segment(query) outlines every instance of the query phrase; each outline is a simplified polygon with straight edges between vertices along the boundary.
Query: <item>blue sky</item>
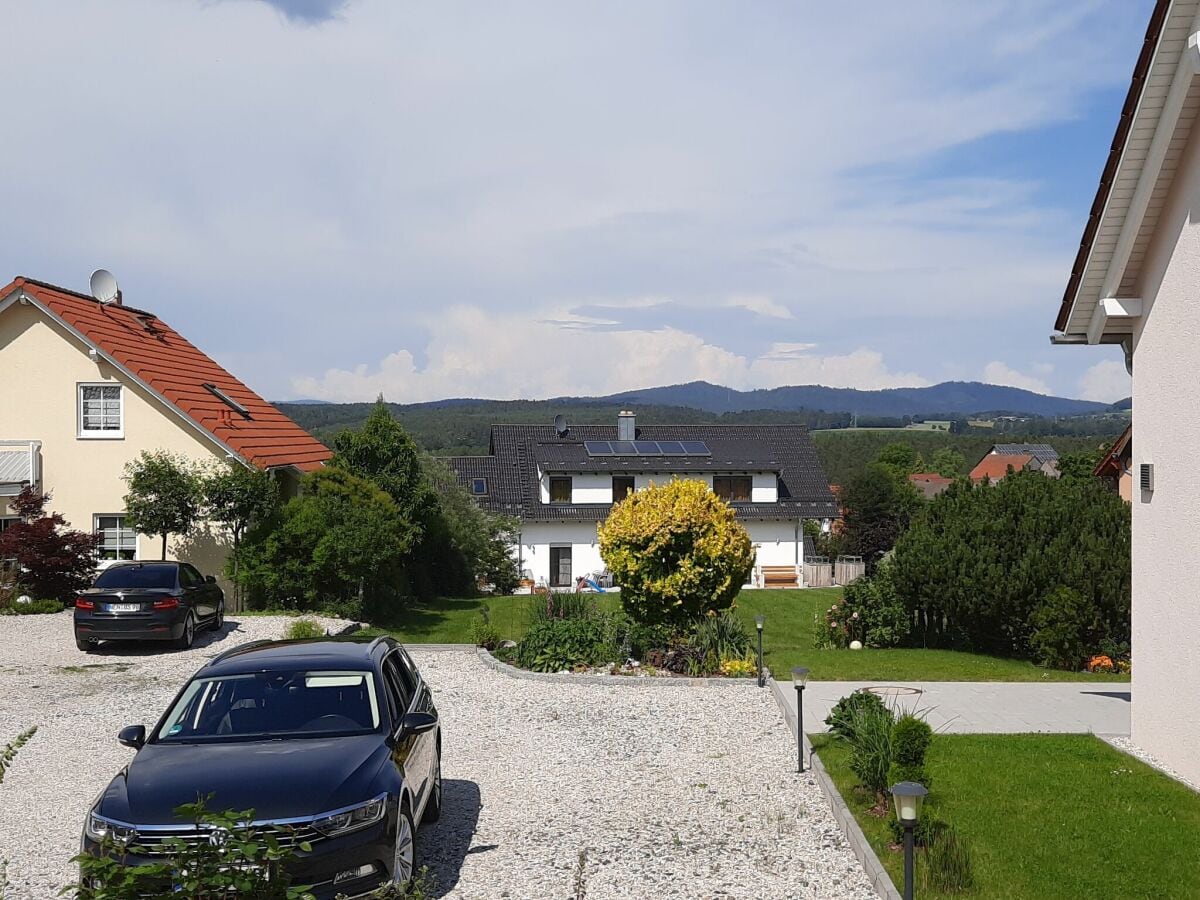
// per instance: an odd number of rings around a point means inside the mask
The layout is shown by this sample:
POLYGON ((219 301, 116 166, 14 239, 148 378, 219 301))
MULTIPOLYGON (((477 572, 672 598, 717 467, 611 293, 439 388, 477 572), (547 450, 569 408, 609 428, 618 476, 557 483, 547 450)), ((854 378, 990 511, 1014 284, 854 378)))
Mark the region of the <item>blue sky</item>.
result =
POLYGON ((101 4, 27 2, 11 5, 3 96, 11 137, 0 144, 0 268, 84 289, 92 268, 112 268, 129 303, 152 309, 269 398, 411 401, 451 396, 526 397, 597 393, 700 379, 746 388, 812 383, 870 388, 977 379, 1108 401, 1130 393, 1118 350, 1050 347, 1047 340, 1151 9, 1152 0, 914 0, 908 4, 730 3, 702 0, 411 4, 385 0, 114 0, 101 4))

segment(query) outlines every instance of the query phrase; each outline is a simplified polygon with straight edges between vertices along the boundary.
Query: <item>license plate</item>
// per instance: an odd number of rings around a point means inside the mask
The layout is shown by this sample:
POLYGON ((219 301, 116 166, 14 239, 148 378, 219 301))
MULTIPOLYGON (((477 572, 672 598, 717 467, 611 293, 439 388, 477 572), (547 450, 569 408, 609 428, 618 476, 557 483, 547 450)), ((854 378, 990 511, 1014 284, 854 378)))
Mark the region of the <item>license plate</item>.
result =
POLYGON ((134 603, 111 603, 106 605, 106 611, 115 613, 132 612, 137 612, 140 608, 140 604, 134 603))

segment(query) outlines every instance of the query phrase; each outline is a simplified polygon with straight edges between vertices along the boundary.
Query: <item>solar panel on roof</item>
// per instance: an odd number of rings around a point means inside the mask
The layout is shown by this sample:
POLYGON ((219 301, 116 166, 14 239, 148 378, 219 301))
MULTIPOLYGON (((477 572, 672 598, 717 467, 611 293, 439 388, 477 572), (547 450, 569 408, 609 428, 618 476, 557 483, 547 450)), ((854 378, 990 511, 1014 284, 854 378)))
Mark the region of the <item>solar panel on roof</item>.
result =
POLYGON ((683 450, 686 455, 699 455, 708 456, 712 454, 704 441, 682 441, 681 443, 683 450))
POLYGON ((612 450, 609 441, 585 441, 584 446, 587 453, 591 456, 612 455, 612 450))
POLYGON ((658 442, 652 441, 633 441, 636 453, 646 455, 661 455, 658 442))
POLYGON ((635 442, 631 441, 611 441, 610 445, 612 449, 612 453, 618 455, 633 455, 636 453, 635 446, 635 442))
POLYGON ((683 448, 682 443, 678 441, 659 441, 658 444, 662 455, 685 455, 683 448))

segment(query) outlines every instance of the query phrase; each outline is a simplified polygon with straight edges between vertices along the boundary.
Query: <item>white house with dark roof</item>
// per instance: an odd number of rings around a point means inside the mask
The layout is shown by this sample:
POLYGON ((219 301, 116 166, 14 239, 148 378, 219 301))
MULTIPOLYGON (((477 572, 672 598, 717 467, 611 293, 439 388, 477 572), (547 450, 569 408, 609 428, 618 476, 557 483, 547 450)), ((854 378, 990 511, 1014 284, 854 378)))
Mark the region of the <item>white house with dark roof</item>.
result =
POLYGON ((605 519, 614 502, 634 491, 675 478, 698 478, 732 505, 756 547, 756 578, 764 568, 787 567, 795 571, 798 586, 805 556, 802 521, 813 519, 827 524, 840 514, 806 427, 799 425, 639 425, 633 413, 622 412, 613 426, 492 425, 488 456, 450 458, 446 461, 483 508, 518 519, 521 525, 519 545, 513 548, 521 567, 535 583, 564 588, 572 587, 580 576, 604 571, 598 543, 598 524, 605 519))

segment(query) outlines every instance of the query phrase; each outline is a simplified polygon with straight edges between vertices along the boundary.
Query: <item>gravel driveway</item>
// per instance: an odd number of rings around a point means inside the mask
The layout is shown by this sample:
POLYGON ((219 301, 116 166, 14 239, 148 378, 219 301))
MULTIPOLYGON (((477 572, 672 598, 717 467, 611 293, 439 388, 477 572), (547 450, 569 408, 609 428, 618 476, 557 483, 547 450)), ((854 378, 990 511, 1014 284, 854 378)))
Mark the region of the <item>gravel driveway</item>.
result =
MULTIPOLYGON (((412 649, 435 694, 444 728, 445 811, 440 823, 423 830, 418 850, 435 877, 434 897, 605 900, 609 898, 870 898, 875 896, 832 818, 812 775, 796 775, 793 742, 768 691, 748 686, 574 685, 514 679, 485 667, 471 653, 412 649)), ((7 689, 0 696, 0 743, 35 723, 39 734, 21 751, 0 790, 0 855, 9 858, 10 898, 50 898, 72 875, 69 863, 90 799, 132 753, 116 744, 115 733, 124 723, 152 721, 205 656, 246 640, 279 635, 288 620, 252 618, 235 623, 219 643, 199 645, 189 653, 78 653, 71 642, 69 615, 0 620, 0 671, 7 689), (63 666, 96 665, 81 672, 63 666)))

